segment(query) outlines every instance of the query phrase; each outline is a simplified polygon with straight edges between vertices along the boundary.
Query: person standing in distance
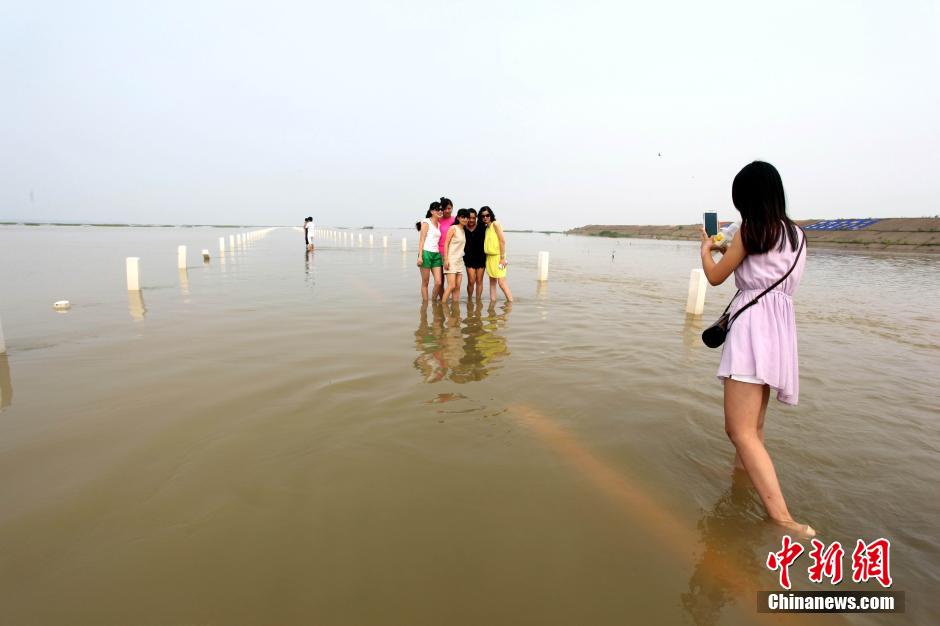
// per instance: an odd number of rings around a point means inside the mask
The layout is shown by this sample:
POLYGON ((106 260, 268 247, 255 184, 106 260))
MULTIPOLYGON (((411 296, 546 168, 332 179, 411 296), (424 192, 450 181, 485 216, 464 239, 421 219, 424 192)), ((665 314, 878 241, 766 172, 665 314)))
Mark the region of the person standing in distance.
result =
POLYGON ((305 246, 308 251, 312 251, 314 248, 314 226, 312 217, 309 216, 305 218, 304 225, 305 246))

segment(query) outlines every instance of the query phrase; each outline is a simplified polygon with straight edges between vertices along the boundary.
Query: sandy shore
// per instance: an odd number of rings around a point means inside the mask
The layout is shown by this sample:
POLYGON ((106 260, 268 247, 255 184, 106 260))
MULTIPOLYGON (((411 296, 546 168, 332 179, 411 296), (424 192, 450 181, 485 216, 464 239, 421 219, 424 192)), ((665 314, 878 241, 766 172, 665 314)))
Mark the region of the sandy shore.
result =
MULTIPOLYGON (((839 248, 908 251, 940 253, 940 218, 885 218, 865 229, 854 231, 807 231, 808 241, 813 245, 839 248)), ((567 233, 592 236, 684 240, 698 240, 700 224, 682 225, 588 225, 573 229, 567 233)), ((800 220, 798 224, 805 226, 821 220, 800 220)))

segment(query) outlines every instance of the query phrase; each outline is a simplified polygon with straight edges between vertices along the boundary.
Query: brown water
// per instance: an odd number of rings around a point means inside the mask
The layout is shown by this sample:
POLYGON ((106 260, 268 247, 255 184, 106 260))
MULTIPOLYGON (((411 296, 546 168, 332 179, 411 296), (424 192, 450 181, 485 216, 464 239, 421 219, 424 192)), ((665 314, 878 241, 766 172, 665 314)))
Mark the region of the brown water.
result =
MULTIPOLYGON (((0 624, 42 624, 654 624, 845 623, 839 616, 772 618, 755 614, 753 589, 776 589, 776 579, 762 564, 768 551, 779 549, 780 533, 763 521, 760 503, 745 481, 731 482, 732 450, 723 433, 717 352, 704 348, 697 335, 731 297, 731 285, 709 290, 704 318, 689 319, 683 314, 689 270, 698 264, 694 244, 510 233, 509 246, 514 305, 420 306, 413 231, 391 231, 389 250, 324 242, 308 256, 295 230, 280 229, 246 249, 219 259, 217 239, 228 230, 37 227, 0 227, 0 312, 10 354, 0 362, 0 624), (129 297, 124 286, 124 256, 141 256, 142 298, 129 297), (536 251, 551 250, 550 282, 540 289, 534 279, 536 251), (188 244, 192 266, 183 276, 175 269, 177 244, 188 244), (68 314, 51 310, 59 298, 73 301, 68 314), (210 264, 195 261, 202 247, 214 253, 210 264), (400 237, 411 237, 411 253, 400 253, 400 237)), ((852 623, 927 624, 940 620, 937 480, 940 475, 938 401, 940 281, 936 257, 812 252, 797 303, 802 380, 800 407, 770 406, 766 436, 793 513, 816 527, 825 541, 891 538, 894 588, 908 593, 905 615, 850 618, 852 623)), ((805 555, 791 571, 797 587, 808 588, 805 555)))

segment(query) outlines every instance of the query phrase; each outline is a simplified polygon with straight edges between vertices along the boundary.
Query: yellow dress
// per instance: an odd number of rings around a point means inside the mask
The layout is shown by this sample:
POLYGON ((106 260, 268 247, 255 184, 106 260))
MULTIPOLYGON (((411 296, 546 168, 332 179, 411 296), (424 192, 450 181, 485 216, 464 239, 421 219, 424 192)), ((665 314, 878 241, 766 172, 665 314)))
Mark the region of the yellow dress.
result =
POLYGON ((486 270, 489 277, 496 278, 501 278, 506 277, 506 268, 499 269, 500 257, 500 253, 499 238, 494 227, 497 222, 492 222, 486 229, 484 237, 484 251, 486 255, 486 270))

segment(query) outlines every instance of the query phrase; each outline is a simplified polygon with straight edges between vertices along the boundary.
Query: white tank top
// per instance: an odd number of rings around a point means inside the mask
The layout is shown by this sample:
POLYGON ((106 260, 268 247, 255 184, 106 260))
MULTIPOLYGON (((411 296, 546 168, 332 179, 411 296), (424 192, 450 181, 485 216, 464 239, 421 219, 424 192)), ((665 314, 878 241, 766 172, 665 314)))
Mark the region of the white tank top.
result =
POLYGON ((439 244, 441 233, 439 226, 433 224, 429 218, 423 221, 429 225, 429 228, 425 240, 423 250, 426 251, 440 253, 439 244))

